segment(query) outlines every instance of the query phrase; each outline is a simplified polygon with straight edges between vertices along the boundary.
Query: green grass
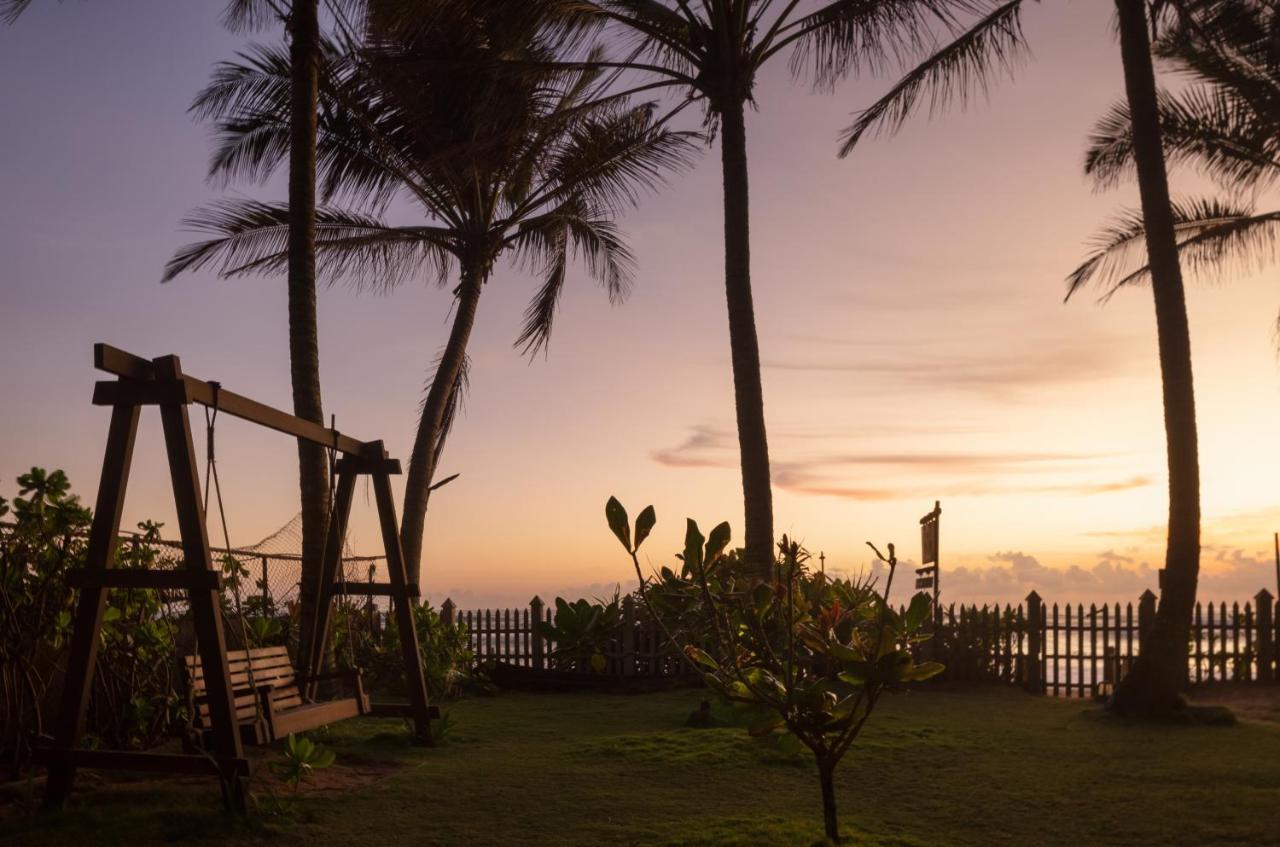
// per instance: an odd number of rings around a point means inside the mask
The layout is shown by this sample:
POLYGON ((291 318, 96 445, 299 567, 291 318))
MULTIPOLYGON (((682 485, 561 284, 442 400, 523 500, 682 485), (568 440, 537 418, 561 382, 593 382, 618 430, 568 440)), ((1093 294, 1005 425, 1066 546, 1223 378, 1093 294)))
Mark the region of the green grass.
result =
MULTIPOLYGON (((288 844, 379 845, 808 845, 822 834, 816 775, 808 758, 789 758, 737 728, 698 730, 682 727, 701 694, 689 691, 638 696, 509 694, 449 706, 456 725, 446 746, 435 749, 408 748, 400 722, 368 719, 345 722, 326 733, 341 765, 302 793, 286 816, 260 813, 242 822, 219 813, 216 786, 205 780, 169 783, 81 780, 86 787, 69 810, 59 815, 0 822, 0 841, 36 845, 271 842, 288 844)), ((878 845, 1262 845, 1280 839, 1280 727, 1248 723, 1228 728, 1128 725, 1092 713, 1086 704, 1031 697, 1012 690, 986 688, 920 691, 886 700, 839 773, 839 800, 846 843, 878 845)))

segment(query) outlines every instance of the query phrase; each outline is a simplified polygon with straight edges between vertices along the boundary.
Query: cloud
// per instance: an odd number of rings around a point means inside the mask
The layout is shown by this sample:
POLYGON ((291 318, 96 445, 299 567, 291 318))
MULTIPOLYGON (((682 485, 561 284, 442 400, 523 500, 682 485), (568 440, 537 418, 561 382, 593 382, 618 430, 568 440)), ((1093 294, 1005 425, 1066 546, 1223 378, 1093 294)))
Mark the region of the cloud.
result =
POLYGON ((1118 353, 1134 341, 1125 337, 1108 340, 1064 339, 1054 342, 1042 342, 1033 349, 1011 351, 1004 348, 985 353, 966 352, 947 355, 912 355, 910 360, 817 358, 776 358, 763 361, 762 368, 779 371, 856 374, 876 379, 892 380, 896 385, 906 380, 915 388, 936 391, 973 391, 1004 398, 1015 392, 1029 388, 1078 382, 1093 382, 1125 372, 1132 367, 1131 357, 1118 353))
MULTIPOLYGON (((1091 464, 1114 458, 1114 454, 1055 452, 996 451, 907 452, 893 450, 882 452, 828 453, 800 459, 775 459, 771 468, 774 487, 802 495, 833 497, 858 501, 879 501, 922 496, 984 496, 1014 493, 1096 495, 1149 486, 1153 481, 1145 475, 1113 480, 1074 482, 1039 485, 981 482, 979 478, 1017 474, 1086 470, 1091 464), (928 476, 927 480, 916 485, 883 486, 851 484, 840 476, 842 468, 890 468, 928 476)), ((737 466, 736 437, 732 432, 705 424, 690 427, 690 436, 678 446, 653 451, 651 455, 656 463, 675 468, 733 468, 737 466)), ((803 434, 792 434, 774 440, 785 444, 809 438, 803 434)))

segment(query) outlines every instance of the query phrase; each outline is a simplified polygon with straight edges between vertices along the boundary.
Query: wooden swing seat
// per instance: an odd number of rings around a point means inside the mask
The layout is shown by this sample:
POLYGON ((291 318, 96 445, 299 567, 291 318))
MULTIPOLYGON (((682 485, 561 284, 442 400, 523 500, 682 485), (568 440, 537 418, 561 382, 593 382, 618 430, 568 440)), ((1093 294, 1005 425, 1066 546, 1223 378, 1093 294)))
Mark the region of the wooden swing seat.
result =
MULTIPOLYGON (((360 668, 308 676, 296 674, 286 647, 282 645, 248 650, 227 651, 230 680, 242 743, 254 745, 268 744, 285 736, 372 712, 365 692, 360 668), (339 680, 350 695, 338 699, 316 702, 306 697, 305 689, 312 681, 339 680)), ((184 669, 195 707, 194 724, 202 732, 208 732, 212 727, 204 673, 199 656, 186 656, 184 669)))

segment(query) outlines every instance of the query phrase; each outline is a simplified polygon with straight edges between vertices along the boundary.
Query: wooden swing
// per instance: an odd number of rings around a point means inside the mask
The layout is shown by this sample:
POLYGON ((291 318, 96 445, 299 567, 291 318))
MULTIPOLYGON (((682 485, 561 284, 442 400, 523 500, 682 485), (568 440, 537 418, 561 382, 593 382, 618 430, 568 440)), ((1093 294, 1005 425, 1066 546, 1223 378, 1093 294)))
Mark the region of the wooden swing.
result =
MULTIPOLYGON (((101 343, 94 347, 95 367, 118 377, 95 385, 93 403, 113 407, 84 568, 69 575, 71 584, 79 588, 62 697, 51 746, 36 748, 36 760, 49 766, 44 805, 58 809, 70 794, 77 767, 211 775, 218 776, 228 808, 244 811, 244 780, 250 772, 243 750, 237 698, 245 695, 229 660, 219 601, 223 578, 213 563, 187 406, 195 403, 331 449, 337 453, 335 494, 323 561, 314 638, 302 658, 303 673, 288 672, 298 703, 290 695, 277 711, 270 691, 268 718, 281 714, 280 729, 292 731, 349 716, 350 706, 296 710, 315 694, 334 597, 350 593, 393 598, 410 703, 406 706, 369 707, 361 689, 355 702, 355 713, 392 714, 412 718, 416 740, 430 744, 430 721, 438 712, 428 702, 411 606, 419 588, 407 582, 389 475, 401 473, 398 460, 389 459, 381 441, 363 442, 183 374, 177 355, 147 360, 101 343), (196 635, 209 751, 205 754, 171 754, 79 749, 109 588, 161 589, 186 592, 196 635), (159 405, 183 551, 184 567, 174 570, 112 569, 141 407, 159 405), (388 570, 388 584, 345 584, 339 567, 356 479, 368 474, 374 491, 388 570)), ((263 692, 250 690, 249 697, 260 697, 263 692)))

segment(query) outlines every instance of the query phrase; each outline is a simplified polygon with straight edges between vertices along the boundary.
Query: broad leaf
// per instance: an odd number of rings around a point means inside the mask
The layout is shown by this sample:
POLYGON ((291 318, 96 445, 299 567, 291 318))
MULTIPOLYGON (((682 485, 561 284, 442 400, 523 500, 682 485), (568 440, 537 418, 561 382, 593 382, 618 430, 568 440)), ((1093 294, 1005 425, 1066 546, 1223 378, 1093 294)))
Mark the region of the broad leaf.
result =
POLYGON ((615 496, 611 496, 606 504, 605 512, 608 525, 628 553, 634 552, 631 545, 629 519, 625 509, 615 496))
POLYGON ((635 523, 634 546, 634 550, 638 550, 651 531, 656 522, 656 514, 653 506, 649 504, 638 516, 635 523))

